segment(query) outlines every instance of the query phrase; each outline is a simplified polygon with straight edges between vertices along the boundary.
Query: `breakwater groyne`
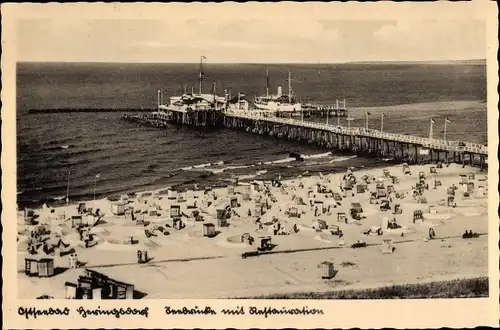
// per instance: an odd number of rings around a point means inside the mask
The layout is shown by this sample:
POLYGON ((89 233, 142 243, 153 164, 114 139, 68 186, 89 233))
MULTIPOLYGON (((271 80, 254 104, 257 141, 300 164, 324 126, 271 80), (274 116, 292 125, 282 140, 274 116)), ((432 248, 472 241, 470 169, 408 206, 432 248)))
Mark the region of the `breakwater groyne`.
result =
POLYGON ((478 166, 482 169, 487 168, 488 149, 486 145, 460 141, 448 141, 384 132, 377 130, 358 127, 346 127, 306 121, 298 119, 282 118, 275 116, 271 113, 263 111, 221 110, 208 109, 190 110, 179 108, 165 108, 148 114, 124 115, 124 119, 158 127, 164 127, 168 124, 183 125, 194 127, 205 127, 234 129, 256 134, 309 143, 313 143, 330 150, 382 158, 391 158, 412 164, 421 163, 453 162, 465 165, 478 166))
POLYGON ((48 108, 46 109, 29 109, 27 113, 32 114, 57 113, 68 113, 89 112, 93 113, 98 112, 135 112, 133 113, 142 112, 151 112, 157 108, 48 108))

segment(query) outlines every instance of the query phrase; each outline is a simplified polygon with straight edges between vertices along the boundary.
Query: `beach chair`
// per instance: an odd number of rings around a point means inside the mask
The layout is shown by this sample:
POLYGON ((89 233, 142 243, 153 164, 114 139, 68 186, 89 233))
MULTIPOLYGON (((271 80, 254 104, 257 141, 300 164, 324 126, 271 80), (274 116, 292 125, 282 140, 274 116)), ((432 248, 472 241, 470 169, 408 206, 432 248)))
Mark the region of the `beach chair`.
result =
POLYGON ((260 240, 260 246, 256 249, 259 251, 263 251, 270 250, 272 249, 271 238, 269 237, 261 237, 260 240))
POLYGON ((427 200, 426 197, 422 196, 418 196, 417 201, 417 203, 422 204, 427 204, 427 200))
POLYGON ((180 216, 181 215, 180 206, 178 205, 171 205, 170 208, 170 214, 171 218, 175 218, 180 216))
POLYGON ((351 187, 345 187, 343 190, 343 197, 345 198, 349 197, 353 197, 354 196, 354 192, 353 192, 351 187))
POLYGON ((467 192, 470 194, 472 194, 474 190, 474 182, 468 182, 467 185, 467 192))
POLYGON ((342 201, 342 198, 340 194, 338 193, 333 193, 333 197, 335 201, 342 201))
POLYGON ((403 163, 403 174, 406 175, 406 174, 411 175, 411 173, 409 165, 407 163, 403 163))
POLYGON ((425 181, 425 174, 422 170, 420 173, 419 171, 419 180, 424 179, 425 181))
POLYGON ((436 174, 437 172, 436 167, 430 167, 430 173, 432 174, 436 174))
POLYGON ((350 211, 351 217, 355 220, 361 220, 361 216, 359 212, 355 209, 351 209, 350 211))
POLYGON ((386 177, 390 177, 391 175, 389 171, 390 170, 384 169, 383 171, 383 175, 386 177))
POLYGON ((379 198, 383 198, 387 197, 387 194, 385 189, 377 189, 376 193, 376 197, 377 199, 379 198))
POLYGON ((400 205, 401 204, 395 204, 394 209, 394 214, 402 214, 402 209, 400 205))
POLYGON ((390 204, 388 200, 382 200, 381 203, 380 207, 380 211, 386 211, 390 209, 390 204))
POLYGON ((337 225, 332 225, 330 231, 332 235, 340 236, 342 232, 340 229, 341 228, 337 225))
POLYGON ((424 220, 423 215, 423 214, 422 210, 415 210, 413 214, 413 223, 414 223, 418 220, 422 220, 422 221, 424 220))
POLYGON ((387 224, 387 228, 385 229, 396 229, 401 228, 401 225, 398 225, 395 219, 390 220, 387 224))
POLYGON ((422 194, 425 188, 424 184, 420 183, 417 183, 415 187, 415 190, 420 194, 422 194))
POLYGON ((353 209, 357 211, 358 213, 362 213, 363 211, 363 210, 360 203, 354 202, 355 203, 351 203, 351 209, 353 209))
POLYGON ((395 190, 393 185, 388 185, 386 189, 388 194, 391 194, 395 190))
POLYGON ((371 193, 370 200, 370 204, 375 204, 379 203, 377 201, 377 193, 375 192, 376 193, 371 193))
POLYGON ((367 185, 362 184, 364 185, 359 184, 361 185, 357 185, 357 192, 358 194, 363 193, 367 190, 367 185))
POLYGON ((313 229, 319 230, 321 230, 319 231, 328 229, 328 225, 327 225, 326 221, 322 220, 316 220, 313 224, 313 229))
POLYGON ((475 174, 473 173, 469 173, 468 176, 468 180, 475 180, 475 174))
POLYGON ((436 188, 443 185, 442 184, 440 180, 435 180, 434 183, 434 189, 438 189, 436 188))
POLYGON ((288 212, 288 216, 291 217, 298 217, 296 218, 300 217, 299 212, 298 214, 298 209, 295 207, 290 207, 288 212))
POLYGON ((395 251, 395 247, 392 244, 392 240, 390 239, 384 239, 382 244, 381 251, 384 254, 391 254, 395 251))
POLYGON ((450 207, 456 207, 455 197, 453 196, 448 196, 447 202, 447 206, 450 207))
POLYGON ((342 212, 338 212, 337 215, 337 222, 342 222, 347 223, 347 218, 346 214, 342 212))
POLYGON ((460 180, 459 184, 461 185, 465 185, 464 184, 466 185, 468 182, 468 176, 464 174, 461 174, 460 176, 460 180))
POLYGON ((392 183, 395 184, 399 183, 400 182, 399 178, 395 176, 391 176, 392 183))

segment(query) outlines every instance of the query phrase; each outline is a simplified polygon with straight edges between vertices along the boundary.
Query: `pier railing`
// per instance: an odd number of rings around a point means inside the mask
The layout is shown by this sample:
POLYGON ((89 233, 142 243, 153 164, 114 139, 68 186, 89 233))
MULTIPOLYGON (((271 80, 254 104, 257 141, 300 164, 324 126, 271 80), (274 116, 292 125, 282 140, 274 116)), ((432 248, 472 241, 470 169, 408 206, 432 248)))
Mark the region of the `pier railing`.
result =
POLYGON ((407 143, 419 144, 427 148, 441 150, 460 152, 465 152, 488 155, 488 147, 482 144, 466 142, 441 140, 394 133, 384 132, 373 129, 368 129, 361 127, 350 127, 331 125, 288 118, 283 118, 277 117, 271 114, 263 114, 259 112, 235 110, 229 110, 224 113, 229 117, 245 118, 254 120, 272 122, 278 124, 283 124, 326 131, 339 134, 362 136, 407 143))

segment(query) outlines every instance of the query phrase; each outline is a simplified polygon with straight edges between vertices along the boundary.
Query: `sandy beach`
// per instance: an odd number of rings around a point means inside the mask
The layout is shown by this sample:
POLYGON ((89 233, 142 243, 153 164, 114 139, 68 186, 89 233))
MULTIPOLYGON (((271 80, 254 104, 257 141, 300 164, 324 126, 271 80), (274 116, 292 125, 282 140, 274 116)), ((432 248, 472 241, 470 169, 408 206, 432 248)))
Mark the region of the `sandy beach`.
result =
POLYGON ((86 208, 99 209, 97 216, 79 213, 79 203, 63 207, 34 209, 35 219, 27 221, 23 210, 18 212, 18 290, 20 298, 34 298, 44 295, 56 298, 65 298, 65 282, 75 282, 85 268, 96 270, 114 279, 132 284, 137 292, 146 298, 213 298, 244 297, 293 292, 316 292, 375 287, 390 284, 415 283, 438 280, 487 276, 487 179, 487 173, 478 169, 451 164, 430 172, 433 165, 411 166, 411 175, 404 173, 402 164, 382 169, 352 169, 352 175, 345 178, 346 173, 305 175, 288 181, 242 183, 212 190, 176 192, 165 189, 122 196, 120 201, 100 200, 86 202, 86 208), (54 258, 55 275, 47 278, 30 277, 24 274, 25 258, 54 258), (258 251, 261 236, 271 238, 271 247, 257 256, 241 257, 246 252, 258 251), (333 263, 336 273, 331 279, 322 279, 324 260, 333 263), (76 222, 88 223, 88 248, 78 232, 76 222), (421 195, 414 196, 421 171, 425 177, 421 195), (449 188, 454 185, 456 207, 448 206, 449 188), (359 203, 362 209, 357 221, 351 213, 352 203, 359 203), (146 263, 138 263, 137 250, 146 251, 150 260, 146 263), (204 237, 208 223, 214 224, 215 237, 204 237), (78 268, 70 268, 70 256, 76 253, 80 264, 78 268), (382 253, 384 239, 392 244, 391 253, 382 253), (227 224, 223 227, 217 210, 225 210, 227 224), (463 239, 462 234, 467 230, 480 235, 470 239, 463 239), (383 186, 387 196, 370 197, 371 193, 382 195, 377 185, 383 186), (362 241, 367 247, 351 248, 352 244, 362 241), (415 211, 421 211, 423 219, 414 221, 415 211), (115 215, 123 209, 134 209, 125 215, 115 215), (388 201, 389 210, 380 210, 384 200, 388 201), (365 184, 366 192, 358 192, 357 186, 365 184), (183 224, 180 230, 174 218, 180 218, 183 224), (393 219, 399 228, 387 228, 393 219), (353 183, 352 190, 346 189, 350 179, 353 183), (171 213, 177 211, 173 205, 179 207, 180 216, 171 213), (397 203, 402 213, 394 212, 397 203), (430 228, 436 236, 430 240, 430 228), (346 218, 338 218, 338 213, 344 213, 346 218), (461 184, 465 179, 474 185, 461 184), (249 244, 248 236, 253 238, 253 245, 249 244), (31 246, 37 254, 28 253, 31 246), (342 200, 334 200, 337 193, 342 200))

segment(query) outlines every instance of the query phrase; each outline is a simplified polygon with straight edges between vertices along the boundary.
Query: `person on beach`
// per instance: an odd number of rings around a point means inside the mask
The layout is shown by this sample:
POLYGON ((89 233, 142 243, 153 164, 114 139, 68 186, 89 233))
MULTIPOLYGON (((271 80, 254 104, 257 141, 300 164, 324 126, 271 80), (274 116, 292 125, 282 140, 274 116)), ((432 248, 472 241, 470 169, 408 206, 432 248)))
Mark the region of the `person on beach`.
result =
POLYGON ((138 263, 142 263, 142 253, 139 249, 137 252, 138 263))

